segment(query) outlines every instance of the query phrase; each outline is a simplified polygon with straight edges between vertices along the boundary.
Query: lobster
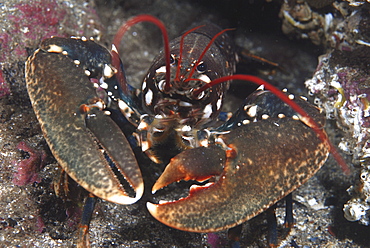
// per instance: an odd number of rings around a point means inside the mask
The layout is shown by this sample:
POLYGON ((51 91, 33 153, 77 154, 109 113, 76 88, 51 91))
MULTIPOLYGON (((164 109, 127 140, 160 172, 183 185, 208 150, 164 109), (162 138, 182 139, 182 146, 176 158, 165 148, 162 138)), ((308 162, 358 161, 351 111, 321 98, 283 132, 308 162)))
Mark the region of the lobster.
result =
MULTIPOLYGON (((129 137, 136 136, 138 144, 149 158, 157 163, 171 160, 152 188, 153 193, 174 182, 182 180, 210 181, 203 186, 195 185, 190 188, 189 196, 176 201, 157 204, 147 203, 148 210, 158 221, 177 229, 194 232, 212 232, 234 227, 266 210, 306 181, 324 164, 330 151, 335 151, 322 128, 325 121, 317 109, 306 101, 281 92, 266 82, 253 76, 233 75, 238 60, 232 42, 226 32, 213 25, 195 27, 169 43, 164 25, 153 16, 141 15, 129 20, 117 33, 110 52, 92 40, 73 38, 68 39, 56 37, 44 40, 40 46, 26 62, 26 79, 29 96, 47 142, 55 158, 68 175, 90 193, 105 200, 120 204, 133 204, 141 198, 144 188, 140 169, 132 149, 133 143, 129 137), (163 33, 165 48, 155 60, 144 80, 139 92, 127 83, 117 49, 122 36, 132 25, 146 20, 157 25, 163 33), (265 86, 249 96, 231 118, 220 122, 221 109, 231 79, 251 81, 265 86), (113 118, 115 114, 125 118, 113 118), (131 132, 132 126, 137 131, 131 132), (127 182, 120 182, 123 177, 127 182)), ((336 154, 339 163, 344 164, 336 154)))

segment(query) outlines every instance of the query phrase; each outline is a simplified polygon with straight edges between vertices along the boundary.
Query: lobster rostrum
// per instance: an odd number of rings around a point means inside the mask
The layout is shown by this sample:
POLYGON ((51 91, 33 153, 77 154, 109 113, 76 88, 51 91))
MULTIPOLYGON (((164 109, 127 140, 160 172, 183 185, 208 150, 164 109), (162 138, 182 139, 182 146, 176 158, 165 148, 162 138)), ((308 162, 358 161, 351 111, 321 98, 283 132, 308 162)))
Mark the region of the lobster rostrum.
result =
POLYGON ((170 162, 152 189, 152 193, 181 179, 202 181, 210 179, 204 186, 192 186, 188 197, 176 201, 157 204, 146 203, 150 213, 157 219, 167 225, 183 230, 197 232, 210 232, 231 228, 261 213, 309 179, 325 162, 330 151, 334 151, 323 130, 324 120, 317 109, 307 102, 281 92, 261 79, 245 75, 233 75, 237 59, 232 43, 226 32, 211 24, 194 28, 170 43, 163 24, 155 18, 147 15, 141 15, 128 21, 117 34, 111 52, 89 39, 47 38, 27 61, 26 66, 27 89, 34 109, 52 153, 67 174, 88 191, 100 198, 120 204, 132 204, 141 198, 144 189, 140 170, 129 142, 122 130, 129 123, 115 121, 110 117, 119 110, 136 130, 139 143, 146 154, 155 162, 166 160, 161 157, 168 155, 170 162), (126 81, 122 64, 118 56, 117 48, 121 37, 130 26, 143 21, 152 22, 159 26, 164 36, 165 49, 155 60, 144 80, 139 95, 126 81), (267 90, 260 89, 247 98, 238 111, 228 120, 221 123, 217 122, 229 82, 234 79, 251 81, 264 85, 267 90), (172 155, 160 150, 164 145, 176 148, 172 155), (119 179, 123 177, 128 182, 123 185, 119 179))

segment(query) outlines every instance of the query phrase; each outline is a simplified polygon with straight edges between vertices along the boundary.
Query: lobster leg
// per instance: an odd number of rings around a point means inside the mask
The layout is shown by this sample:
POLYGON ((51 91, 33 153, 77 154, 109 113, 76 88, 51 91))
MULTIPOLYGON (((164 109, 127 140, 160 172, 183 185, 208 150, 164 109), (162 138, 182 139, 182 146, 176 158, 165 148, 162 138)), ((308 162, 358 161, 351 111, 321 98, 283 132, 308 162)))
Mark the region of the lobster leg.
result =
POLYGON ((243 225, 241 224, 229 229, 228 232, 229 246, 233 248, 240 247, 240 246, 239 242, 242 231, 243 225))
MULTIPOLYGON (((277 219, 276 216, 276 204, 275 204, 267 210, 268 234, 268 243, 270 247, 278 247, 279 242, 278 241, 277 219)), ((286 210, 284 227, 285 227, 281 236, 284 238, 288 235, 293 225, 293 212, 292 203, 293 205, 292 193, 290 193, 284 198, 286 203, 286 210)))
POLYGON ((95 207, 96 201, 96 197, 90 194, 86 199, 84 206, 84 207, 81 220, 79 225, 79 229, 77 247, 79 248, 83 248, 90 247, 89 232, 89 228, 92 215, 93 212, 95 207))
MULTIPOLYGON (((143 183, 140 170, 130 146, 126 138, 116 124, 98 108, 105 104, 98 96, 96 91, 86 74, 86 66, 75 66, 81 63, 63 54, 64 48, 57 45, 52 45, 52 40, 46 40, 49 50, 37 50, 28 60, 26 64, 26 78, 28 92, 46 140, 54 156, 67 174, 88 191, 102 199, 121 204, 132 204, 142 197, 143 189, 143 183), (111 168, 112 163, 127 181, 135 192, 135 196, 129 195, 123 187, 115 173, 111 168), (108 161, 105 156, 109 157, 108 161)), ((93 67, 88 71, 94 74, 102 74, 105 67, 104 63, 97 67, 93 67)), ((80 46, 80 41, 71 45, 80 46)), ((88 61, 83 63, 89 65, 88 61)))
POLYGON ((268 232, 268 243, 270 247, 277 247, 278 241, 277 225, 277 221, 275 209, 276 209, 276 204, 275 204, 267 210, 267 214, 268 232))
POLYGON ((291 228, 292 228, 294 224, 293 207, 293 201, 292 194, 290 194, 285 197, 286 205, 286 210, 284 226, 287 230, 287 234, 289 233, 291 228))

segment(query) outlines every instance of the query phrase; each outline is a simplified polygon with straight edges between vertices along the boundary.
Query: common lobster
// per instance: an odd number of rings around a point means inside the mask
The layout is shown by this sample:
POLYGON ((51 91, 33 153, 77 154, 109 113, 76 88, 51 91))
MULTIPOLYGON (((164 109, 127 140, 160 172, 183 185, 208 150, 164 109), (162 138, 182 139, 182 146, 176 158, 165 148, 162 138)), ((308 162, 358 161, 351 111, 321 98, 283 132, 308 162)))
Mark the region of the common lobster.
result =
MULTIPOLYGON (((44 40, 26 63, 26 78, 29 95, 46 140, 55 158, 70 177, 95 196, 119 204, 132 204, 141 198, 144 190, 141 172, 127 137, 135 135, 141 148, 154 162, 171 161, 153 187, 153 193, 173 182, 183 180, 210 181, 202 186, 192 186, 188 197, 176 201, 157 204, 147 203, 148 210, 156 219, 174 228, 195 232, 212 232, 234 227, 264 211, 305 182, 322 166, 333 149, 323 130, 324 120, 317 109, 306 101, 281 92, 261 79, 245 75, 234 75, 237 58, 231 41, 226 32, 213 25, 196 27, 169 43, 164 25, 153 16, 141 15, 130 20, 124 25, 117 35, 111 52, 91 40, 74 38, 68 39, 56 37, 44 40), (129 27, 140 21, 153 22, 161 28, 166 47, 155 60, 143 82, 139 93, 127 83, 117 50, 120 38, 129 27), (248 97, 240 108, 229 120, 218 121, 229 81, 236 79, 250 81, 263 85, 267 90, 260 89, 248 97), (111 116, 119 111, 136 130, 133 134, 112 120, 111 116), (120 181, 122 177, 127 180, 132 192, 125 190, 120 181)), ((118 122, 124 126, 129 123, 118 122)))

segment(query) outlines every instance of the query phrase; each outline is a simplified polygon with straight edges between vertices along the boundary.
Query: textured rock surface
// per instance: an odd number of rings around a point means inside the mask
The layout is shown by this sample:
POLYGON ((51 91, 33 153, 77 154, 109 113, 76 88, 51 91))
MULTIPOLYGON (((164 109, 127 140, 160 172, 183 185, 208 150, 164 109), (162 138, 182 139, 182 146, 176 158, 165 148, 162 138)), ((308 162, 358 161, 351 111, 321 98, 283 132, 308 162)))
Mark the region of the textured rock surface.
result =
POLYGON ((339 145, 340 149, 353 156, 352 161, 355 166, 353 175, 357 181, 347 190, 352 198, 344 207, 345 217, 351 221, 357 221, 364 225, 370 225, 370 194, 369 187, 370 181, 369 172, 369 111, 370 89, 369 85, 370 79, 369 73, 370 53, 369 4, 362 2, 350 1, 344 2, 336 2, 326 7, 332 11, 313 10, 307 3, 299 4, 293 7, 285 4, 281 11, 284 17, 285 32, 289 35, 294 34, 303 38, 308 38, 314 43, 326 46, 325 54, 319 57, 319 63, 312 78, 306 81, 305 83, 311 94, 315 96, 315 103, 324 109, 328 118, 336 120, 337 126, 344 132, 339 145), (310 24, 316 23, 315 28, 300 25, 296 26, 291 25, 300 21, 303 17, 297 13, 307 13, 312 17, 310 24), (297 12, 298 5, 306 11, 297 12), (294 21, 288 18, 294 16, 294 21))
MULTIPOLYGON (((114 33, 123 22, 134 15, 145 13, 153 14, 162 20, 169 29, 170 36, 174 38, 192 24, 208 20, 225 27, 236 27, 233 36, 238 44, 256 54, 281 64, 285 70, 272 73, 272 69, 251 60, 239 68, 241 73, 252 73, 263 77, 282 88, 286 87, 295 93, 307 95, 304 85, 305 80, 312 77, 316 67, 318 55, 326 53, 321 48, 296 40, 289 41, 282 33, 280 20, 278 16, 280 7, 278 3, 235 1, 231 5, 218 1, 160 1, 155 0, 106 2, 78 1, 8 1, 0 4, 0 14, 5 21, 0 22, 1 30, 1 69, 4 80, 0 80, 0 247, 72 247, 75 240, 76 221, 73 216, 78 216, 78 211, 64 204, 62 200, 56 197, 52 188, 52 181, 56 174, 57 163, 53 159, 43 138, 29 101, 24 82, 24 63, 27 54, 34 50, 41 39, 53 35, 65 36, 74 35, 94 36, 108 47, 114 33), (13 182, 13 176, 17 171, 17 164, 33 155, 18 150, 17 146, 22 140, 34 149, 47 152, 47 165, 37 174, 41 181, 17 187, 13 182), (39 10, 40 16, 31 21, 28 12, 39 10)), ((335 161, 329 160, 322 170, 312 179, 294 193, 294 209, 296 224, 291 233, 281 245, 289 248, 292 240, 301 247, 367 247, 369 228, 344 219, 342 209, 344 204, 349 198, 346 191, 355 176, 345 177, 335 161)), ((212 247, 207 241, 207 234, 188 233, 169 228, 155 221, 147 212, 145 204, 150 198, 150 192, 146 192, 142 200, 131 206, 124 206, 103 202, 98 203, 91 225, 91 240, 93 247, 212 247)), ((152 60, 161 47, 161 37, 159 31, 150 24, 141 24, 132 28, 122 41, 121 54, 130 83, 139 84, 152 60)), ((241 244, 245 247, 265 247, 267 228, 264 214, 245 223, 241 244)), ((228 108, 234 110, 249 89, 245 84, 233 84, 230 94, 228 108)), ((219 232, 210 239, 214 247, 224 247, 227 232, 219 232)), ((332 120, 327 128, 332 140, 337 143, 344 134, 337 130, 332 120)), ((148 186, 157 178, 160 168, 149 169, 144 166, 143 171, 152 172, 145 178, 148 186)), ((283 221, 284 210, 279 206, 278 211, 280 225, 283 221)))

